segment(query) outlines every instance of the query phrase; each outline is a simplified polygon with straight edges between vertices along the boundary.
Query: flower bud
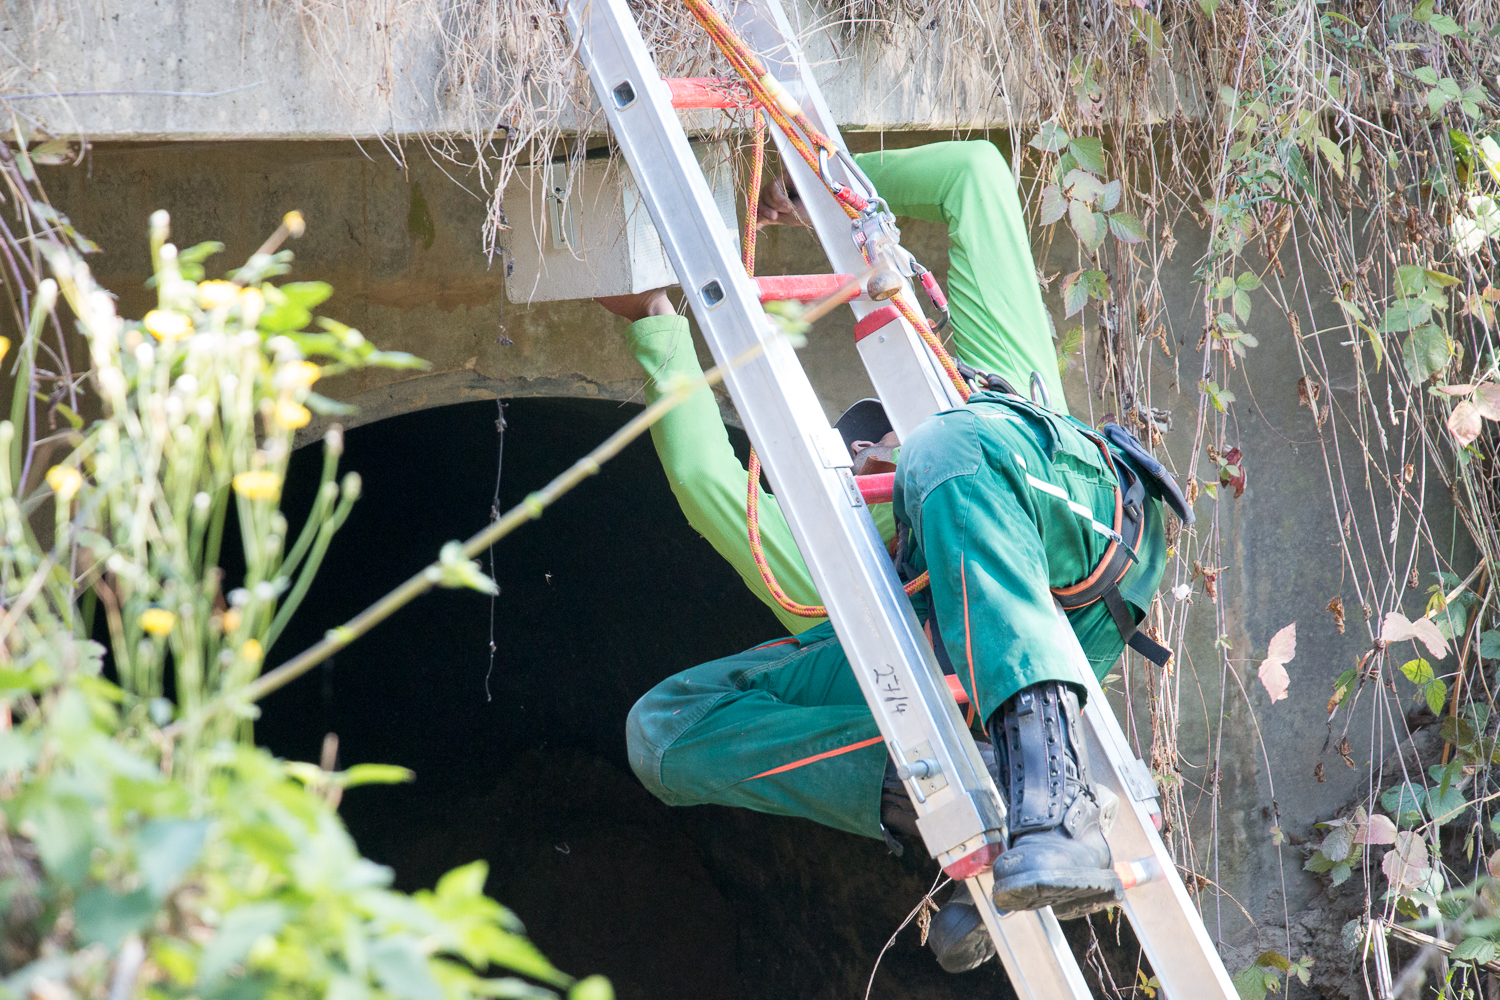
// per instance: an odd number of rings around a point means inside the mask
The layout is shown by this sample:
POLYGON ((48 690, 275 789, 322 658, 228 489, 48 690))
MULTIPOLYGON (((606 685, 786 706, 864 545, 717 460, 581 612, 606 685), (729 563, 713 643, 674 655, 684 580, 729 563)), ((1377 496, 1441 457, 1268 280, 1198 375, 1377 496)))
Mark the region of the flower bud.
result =
POLYGON ((212 310, 226 307, 234 303, 239 294, 239 287, 228 281, 218 280, 202 281, 197 287, 197 300, 204 309, 212 310))

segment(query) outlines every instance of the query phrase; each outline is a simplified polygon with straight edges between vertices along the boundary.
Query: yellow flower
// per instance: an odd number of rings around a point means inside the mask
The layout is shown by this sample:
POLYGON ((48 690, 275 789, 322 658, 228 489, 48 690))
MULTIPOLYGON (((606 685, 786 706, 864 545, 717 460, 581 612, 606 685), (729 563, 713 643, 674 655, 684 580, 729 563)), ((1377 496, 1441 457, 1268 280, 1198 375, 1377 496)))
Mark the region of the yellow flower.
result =
POLYGON ((183 337, 192 331, 192 323, 188 317, 180 313, 164 310, 151 310, 144 317, 143 324, 147 330, 160 341, 167 342, 183 337))
POLYGON ((286 428, 293 429, 304 427, 309 423, 311 415, 307 408, 290 400, 282 400, 276 404, 275 415, 277 423, 286 428))
POLYGON ((213 280, 202 282, 198 287, 198 299, 201 306, 206 309, 215 309, 227 306, 235 302, 239 294, 240 288, 229 281, 213 280))
POLYGON ((238 303, 247 324, 253 324, 259 317, 264 307, 264 297, 260 290, 255 288, 244 288, 238 294, 238 303))
POLYGON ((274 499, 279 495, 280 477, 272 471, 259 470, 240 473, 233 477, 232 486, 237 493, 251 500, 274 499))
POLYGON ((283 218, 282 223, 287 229, 290 235, 295 238, 299 238, 305 233, 305 222, 300 211, 293 210, 285 214, 283 218))
POLYGON ((0 360, 2 360, 8 352, 11 344, 10 340, 6 337, 0 336, 0 360))
POLYGON ((223 632, 227 635, 234 633, 240 625, 242 620, 241 612, 237 609, 231 608, 224 613, 222 619, 223 632))
POLYGON ((294 388, 304 388, 309 387, 318 380, 321 374, 321 367, 315 363, 303 360, 288 363, 280 372, 280 378, 285 384, 294 388))
POLYGON ((246 641, 240 651, 241 655, 247 662, 256 663, 260 662, 263 656, 263 650, 261 645, 257 640, 252 638, 246 641))
POLYGON ((50 468, 46 474, 46 481, 56 494, 58 505, 68 505, 82 486, 82 478, 77 469, 71 467, 58 465, 50 468))
POLYGON ((169 634, 175 625, 176 616, 173 612, 159 608, 149 608, 140 615, 138 623, 143 630, 155 637, 163 637, 169 634))

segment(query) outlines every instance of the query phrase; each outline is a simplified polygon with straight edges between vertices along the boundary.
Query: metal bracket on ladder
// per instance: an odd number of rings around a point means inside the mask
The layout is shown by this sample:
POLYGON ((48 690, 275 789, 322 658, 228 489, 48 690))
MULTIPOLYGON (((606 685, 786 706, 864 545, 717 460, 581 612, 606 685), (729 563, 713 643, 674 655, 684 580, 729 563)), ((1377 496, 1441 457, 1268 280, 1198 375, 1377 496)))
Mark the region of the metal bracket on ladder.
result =
MULTIPOLYGON (((773 288, 748 278, 738 258, 734 235, 726 230, 673 107, 746 107, 745 91, 713 80, 663 81, 651 61, 625 0, 556 0, 715 360, 722 366, 760 342, 764 356, 728 373, 725 379, 893 759, 903 763, 925 845, 949 874, 966 879, 1014 988, 1027 1000, 1081 1000, 1092 994, 1051 910, 1000 914, 990 900, 990 863, 1004 847, 1004 809, 865 508, 862 488, 876 496, 887 484, 857 483, 792 348, 771 327, 760 305, 763 297, 817 295, 818 281, 805 288, 773 288)), ((1115 858, 1140 869, 1124 905, 1168 998, 1231 1000, 1236 994, 1150 820, 1154 786, 1126 743, 1061 610, 1059 646, 1079 663, 1091 696, 1084 716, 1095 772, 1122 800, 1109 839, 1115 858)), ((859 350, 899 437, 927 417, 959 402, 950 383, 911 325, 893 309, 862 296, 849 302, 859 321, 859 350)), ((826 136, 839 135, 778 0, 738 0, 729 16, 735 28, 826 136)), ((771 129, 835 272, 821 284, 866 270, 846 217, 818 178, 773 125, 771 129)), ((876 194, 844 150, 828 164, 835 179, 871 196, 876 194)), ((917 302, 908 282, 900 293, 917 302)))

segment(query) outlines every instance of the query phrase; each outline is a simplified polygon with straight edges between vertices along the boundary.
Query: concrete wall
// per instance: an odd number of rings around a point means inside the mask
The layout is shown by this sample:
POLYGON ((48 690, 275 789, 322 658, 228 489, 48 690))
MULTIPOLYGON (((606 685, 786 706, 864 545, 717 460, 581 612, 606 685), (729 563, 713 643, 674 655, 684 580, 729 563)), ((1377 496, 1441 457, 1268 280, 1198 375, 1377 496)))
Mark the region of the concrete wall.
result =
MULTIPOLYGON (((624 349, 623 326, 587 300, 518 306, 505 301, 502 265, 483 258, 479 236, 486 205, 416 150, 405 166, 351 142, 197 142, 96 144, 81 166, 49 168, 45 179, 55 203, 104 248, 91 262, 101 281, 120 295, 122 313, 136 317, 148 309, 146 219, 157 207, 171 211, 175 243, 221 239, 229 248, 209 265, 211 274, 238 264, 293 207, 308 220, 308 234, 296 244, 296 277, 329 280, 337 291, 322 311, 358 327, 380 347, 410 351, 434 362, 430 374, 356 372, 320 387, 361 407, 358 423, 465 400, 526 396, 637 399, 642 375, 624 349)), ((1225 619, 1217 624, 1197 582, 1187 650, 1171 675, 1154 679, 1180 692, 1182 767, 1199 869, 1224 891, 1205 890, 1206 916, 1240 963, 1259 946, 1339 958, 1337 927, 1348 915, 1303 868, 1297 844, 1318 837, 1311 824, 1330 817, 1365 787, 1371 762, 1362 755, 1351 770, 1323 746, 1328 733, 1323 708, 1330 681, 1368 649, 1368 636, 1336 546, 1341 514, 1331 503, 1323 453, 1334 441, 1297 402, 1298 360, 1286 321, 1259 299, 1252 328, 1261 341, 1228 386, 1240 395, 1229 416, 1250 477, 1245 496, 1219 505, 1216 524, 1223 537, 1225 619), (1292 620, 1300 625, 1290 700, 1270 706, 1253 673, 1271 635, 1292 620), (1337 595, 1349 606, 1349 631, 1341 636, 1323 607, 1337 595), (1232 647, 1229 673, 1222 669, 1214 643, 1222 633, 1232 647), (1294 844, 1276 848, 1269 832, 1278 817, 1294 844), (1321 761, 1325 782, 1312 774, 1321 761)), ((1178 469, 1186 468, 1195 414, 1201 308, 1192 272, 1204 249, 1203 234, 1184 225, 1174 233, 1180 245, 1162 275, 1171 355, 1153 343, 1141 359, 1153 387, 1152 404, 1174 412, 1166 447, 1178 469)), ((818 324, 800 355, 829 417, 871 391, 854 349, 850 317, 836 312, 818 324)), ((777 227, 761 234, 761 273, 802 273, 826 269, 809 233, 777 227)), ((1100 362, 1092 328, 1082 364, 1067 380, 1069 403, 1079 416, 1096 421, 1111 404, 1089 396, 1086 377, 1100 362)), ((906 244, 943 277, 947 234, 936 224, 908 223, 906 244)), ((1059 234, 1037 252, 1044 274, 1064 273, 1076 267, 1072 244, 1059 234)), ((909 132, 850 136, 856 150, 912 144, 949 136, 909 132)), ((1326 329, 1328 355, 1346 357, 1335 317, 1302 318, 1302 331, 1326 329)), ((1450 512, 1429 503, 1434 538, 1450 538, 1450 512)), ((1338 404, 1350 405, 1351 361, 1334 378, 1338 404)), ((1143 707, 1145 676, 1134 671, 1125 684, 1135 708, 1143 707)), ((1212 531, 1213 504, 1199 500, 1200 532, 1212 531)), ((1370 732, 1369 712, 1359 711, 1350 732, 1370 732)), ((1134 710, 1134 729, 1149 741, 1149 719, 1134 710)), ((1047 301, 1063 326, 1055 281, 1047 301)), ((1417 590, 1405 610, 1416 614, 1417 590)))

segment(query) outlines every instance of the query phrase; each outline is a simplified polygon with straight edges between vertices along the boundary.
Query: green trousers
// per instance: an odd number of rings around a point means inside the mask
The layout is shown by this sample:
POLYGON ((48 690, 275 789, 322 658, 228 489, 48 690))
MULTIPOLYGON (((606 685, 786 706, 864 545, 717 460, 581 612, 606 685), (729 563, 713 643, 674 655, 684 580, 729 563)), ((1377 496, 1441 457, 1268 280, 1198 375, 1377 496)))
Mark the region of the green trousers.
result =
MULTIPOLYGON (((1091 572, 1109 542, 1104 530, 1113 523, 1115 476, 1097 445, 1072 420, 1010 397, 979 393, 966 406, 930 417, 904 442, 896 474, 895 515, 911 529, 913 563, 931 572, 931 597, 946 648, 981 722, 1022 687, 1049 680, 1078 683, 1060 650, 1051 587, 1073 585, 1091 572)), ((844 830, 879 838, 880 792, 887 755, 850 664, 827 622, 795 635, 672 675, 641 698, 630 712, 626 735, 632 767, 648 789, 670 805, 716 803, 811 819, 844 830)), ((1160 503, 1152 497, 1136 564, 1122 583, 1122 592, 1139 618, 1158 584, 1165 563, 1160 503)), ((1069 619, 1100 676, 1124 649, 1116 627, 1101 604, 1075 611, 1069 619)))

